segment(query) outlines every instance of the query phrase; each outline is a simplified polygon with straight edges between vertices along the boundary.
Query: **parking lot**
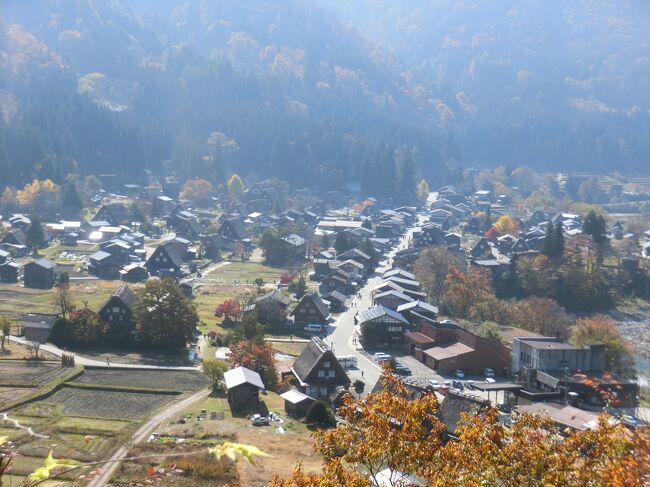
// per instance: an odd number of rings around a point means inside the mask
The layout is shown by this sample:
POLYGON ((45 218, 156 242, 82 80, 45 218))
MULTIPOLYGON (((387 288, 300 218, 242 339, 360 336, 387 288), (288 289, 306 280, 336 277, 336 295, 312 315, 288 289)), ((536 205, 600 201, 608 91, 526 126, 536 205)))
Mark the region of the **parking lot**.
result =
MULTIPOLYGON (((424 364, 420 362, 414 357, 405 353, 394 353, 393 355, 396 359, 398 363, 407 367, 411 370, 411 374, 408 378, 415 381, 419 384, 426 386, 430 380, 434 380, 441 384, 447 381, 453 381, 457 379, 455 375, 451 374, 442 375, 431 369, 424 364)), ((461 381, 465 387, 463 392, 477 397, 483 399, 488 399, 494 403, 503 402, 503 392, 486 392, 466 387, 469 381, 480 382, 485 382, 485 377, 482 375, 466 375, 461 381)), ((509 382, 508 378, 502 377, 494 377, 495 383, 502 383, 509 382)))

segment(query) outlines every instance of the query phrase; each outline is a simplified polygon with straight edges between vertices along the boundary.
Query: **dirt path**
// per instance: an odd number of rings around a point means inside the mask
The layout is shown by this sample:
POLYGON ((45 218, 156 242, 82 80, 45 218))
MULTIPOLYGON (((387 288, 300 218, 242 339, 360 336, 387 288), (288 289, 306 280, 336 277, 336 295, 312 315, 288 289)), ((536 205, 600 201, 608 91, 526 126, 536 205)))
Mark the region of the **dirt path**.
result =
POLYGON ((102 474, 98 477, 88 483, 86 487, 99 487, 107 484, 122 459, 126 458, 131 448, 135 445, 147 439, 162 422, 178 414, 195 403, 206 398, 210 394, 210 390, 202 390, 178 402, 172 404, 167 408, 153 417, 138 429, 127 443, 115 452, 102 468, 102 474))

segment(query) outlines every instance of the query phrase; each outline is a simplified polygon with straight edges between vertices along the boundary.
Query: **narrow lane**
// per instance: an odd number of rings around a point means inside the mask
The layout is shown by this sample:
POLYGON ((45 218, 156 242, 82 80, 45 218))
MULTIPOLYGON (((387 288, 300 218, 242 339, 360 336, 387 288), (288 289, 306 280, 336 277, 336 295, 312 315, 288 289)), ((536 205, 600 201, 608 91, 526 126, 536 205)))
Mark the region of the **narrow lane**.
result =
POLYGON ((359 291, 360 297, 354 295, 349 304, 349 308, 341 314, 332 326, 333 330, 326 340, 337 356, 348 355, 357 355, 357 369, 348 369, 348 374, 353 382, 359 378, 367 385, 365 391, 369 392, 376 383, 380 377, 381 369, 376 362, 362 353, 362 347, 355 341, 356 335, 354 324, 354 319, 356 314, 363 311, 372 306, 372 289, 382 281, 382 274, 392 266, 393 259, 397 251, 407 248, 414 228, 410 228, 396 247, 391 250, 382 261, 385 265, 378 267, 373 275, 359 291))

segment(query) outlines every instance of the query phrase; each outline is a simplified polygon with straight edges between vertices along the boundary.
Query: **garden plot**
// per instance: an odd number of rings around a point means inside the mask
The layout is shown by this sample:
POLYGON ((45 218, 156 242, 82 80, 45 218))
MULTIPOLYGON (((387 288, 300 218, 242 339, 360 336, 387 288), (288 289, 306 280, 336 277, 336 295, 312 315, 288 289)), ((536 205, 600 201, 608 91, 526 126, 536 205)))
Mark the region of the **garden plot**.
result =
POLYGON ((33 362, 23 361, 2 361, 0 364, 0 384, 7 385, 17 384, 26 385, 43 385, 70 370, 62 368, 60 364, 54 363, 33 362))
POLYGON ((208 381, 204 375, 198 372, 191 371, 159 370, 93 369, 87 368, 85 373, 76 378, 73 382, 98 385, 124 387, 126 386, 136 388, 158 390, 170 390, 182 392, 191 391, 197 391, 208 386, 208 381))
POLYGON ((6 387, 0 386, 0 406, 10 401, 13 401, 29 395, 35 392, 36 390, 35 388, 21 387, 6 387))
POLYGON ((74 416, 136 420, 143 419, 152 412, 177 397, 171 394, 166 394, 131 392, 110 391, 72 388, 64 387, 42 401, 46 403, 60 405, 64 414, 74 416))

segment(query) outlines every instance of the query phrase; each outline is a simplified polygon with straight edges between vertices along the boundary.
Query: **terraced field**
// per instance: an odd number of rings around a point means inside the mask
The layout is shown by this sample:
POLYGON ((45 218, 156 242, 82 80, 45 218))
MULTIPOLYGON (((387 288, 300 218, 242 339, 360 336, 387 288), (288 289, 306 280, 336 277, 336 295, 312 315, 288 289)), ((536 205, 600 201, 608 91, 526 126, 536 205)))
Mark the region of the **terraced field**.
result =
POLYGON ((4 385, 19 384, 41 385, 48 382, 69 370, 62 368, 60 364, 50 362, 12 361, 2 361, 0 364, 0 384, 4 385))
POLYGON ((177 397, 176 395, 149 393, 108 391, 71 388, 64 387, 42 401, 47 404, 61 405, 64 415, 99 418, 108 418, 134 420, 142 420, 153 411, 177 397))
POLYGON ((204 375, 198 372, 188 371, 158 370, 92 369, 87 367, 85 373, 76 378, 73 382, 89 384, 160 390, 172 390, 182 392, 199 390, 208 386, 208 381, 204 375))

